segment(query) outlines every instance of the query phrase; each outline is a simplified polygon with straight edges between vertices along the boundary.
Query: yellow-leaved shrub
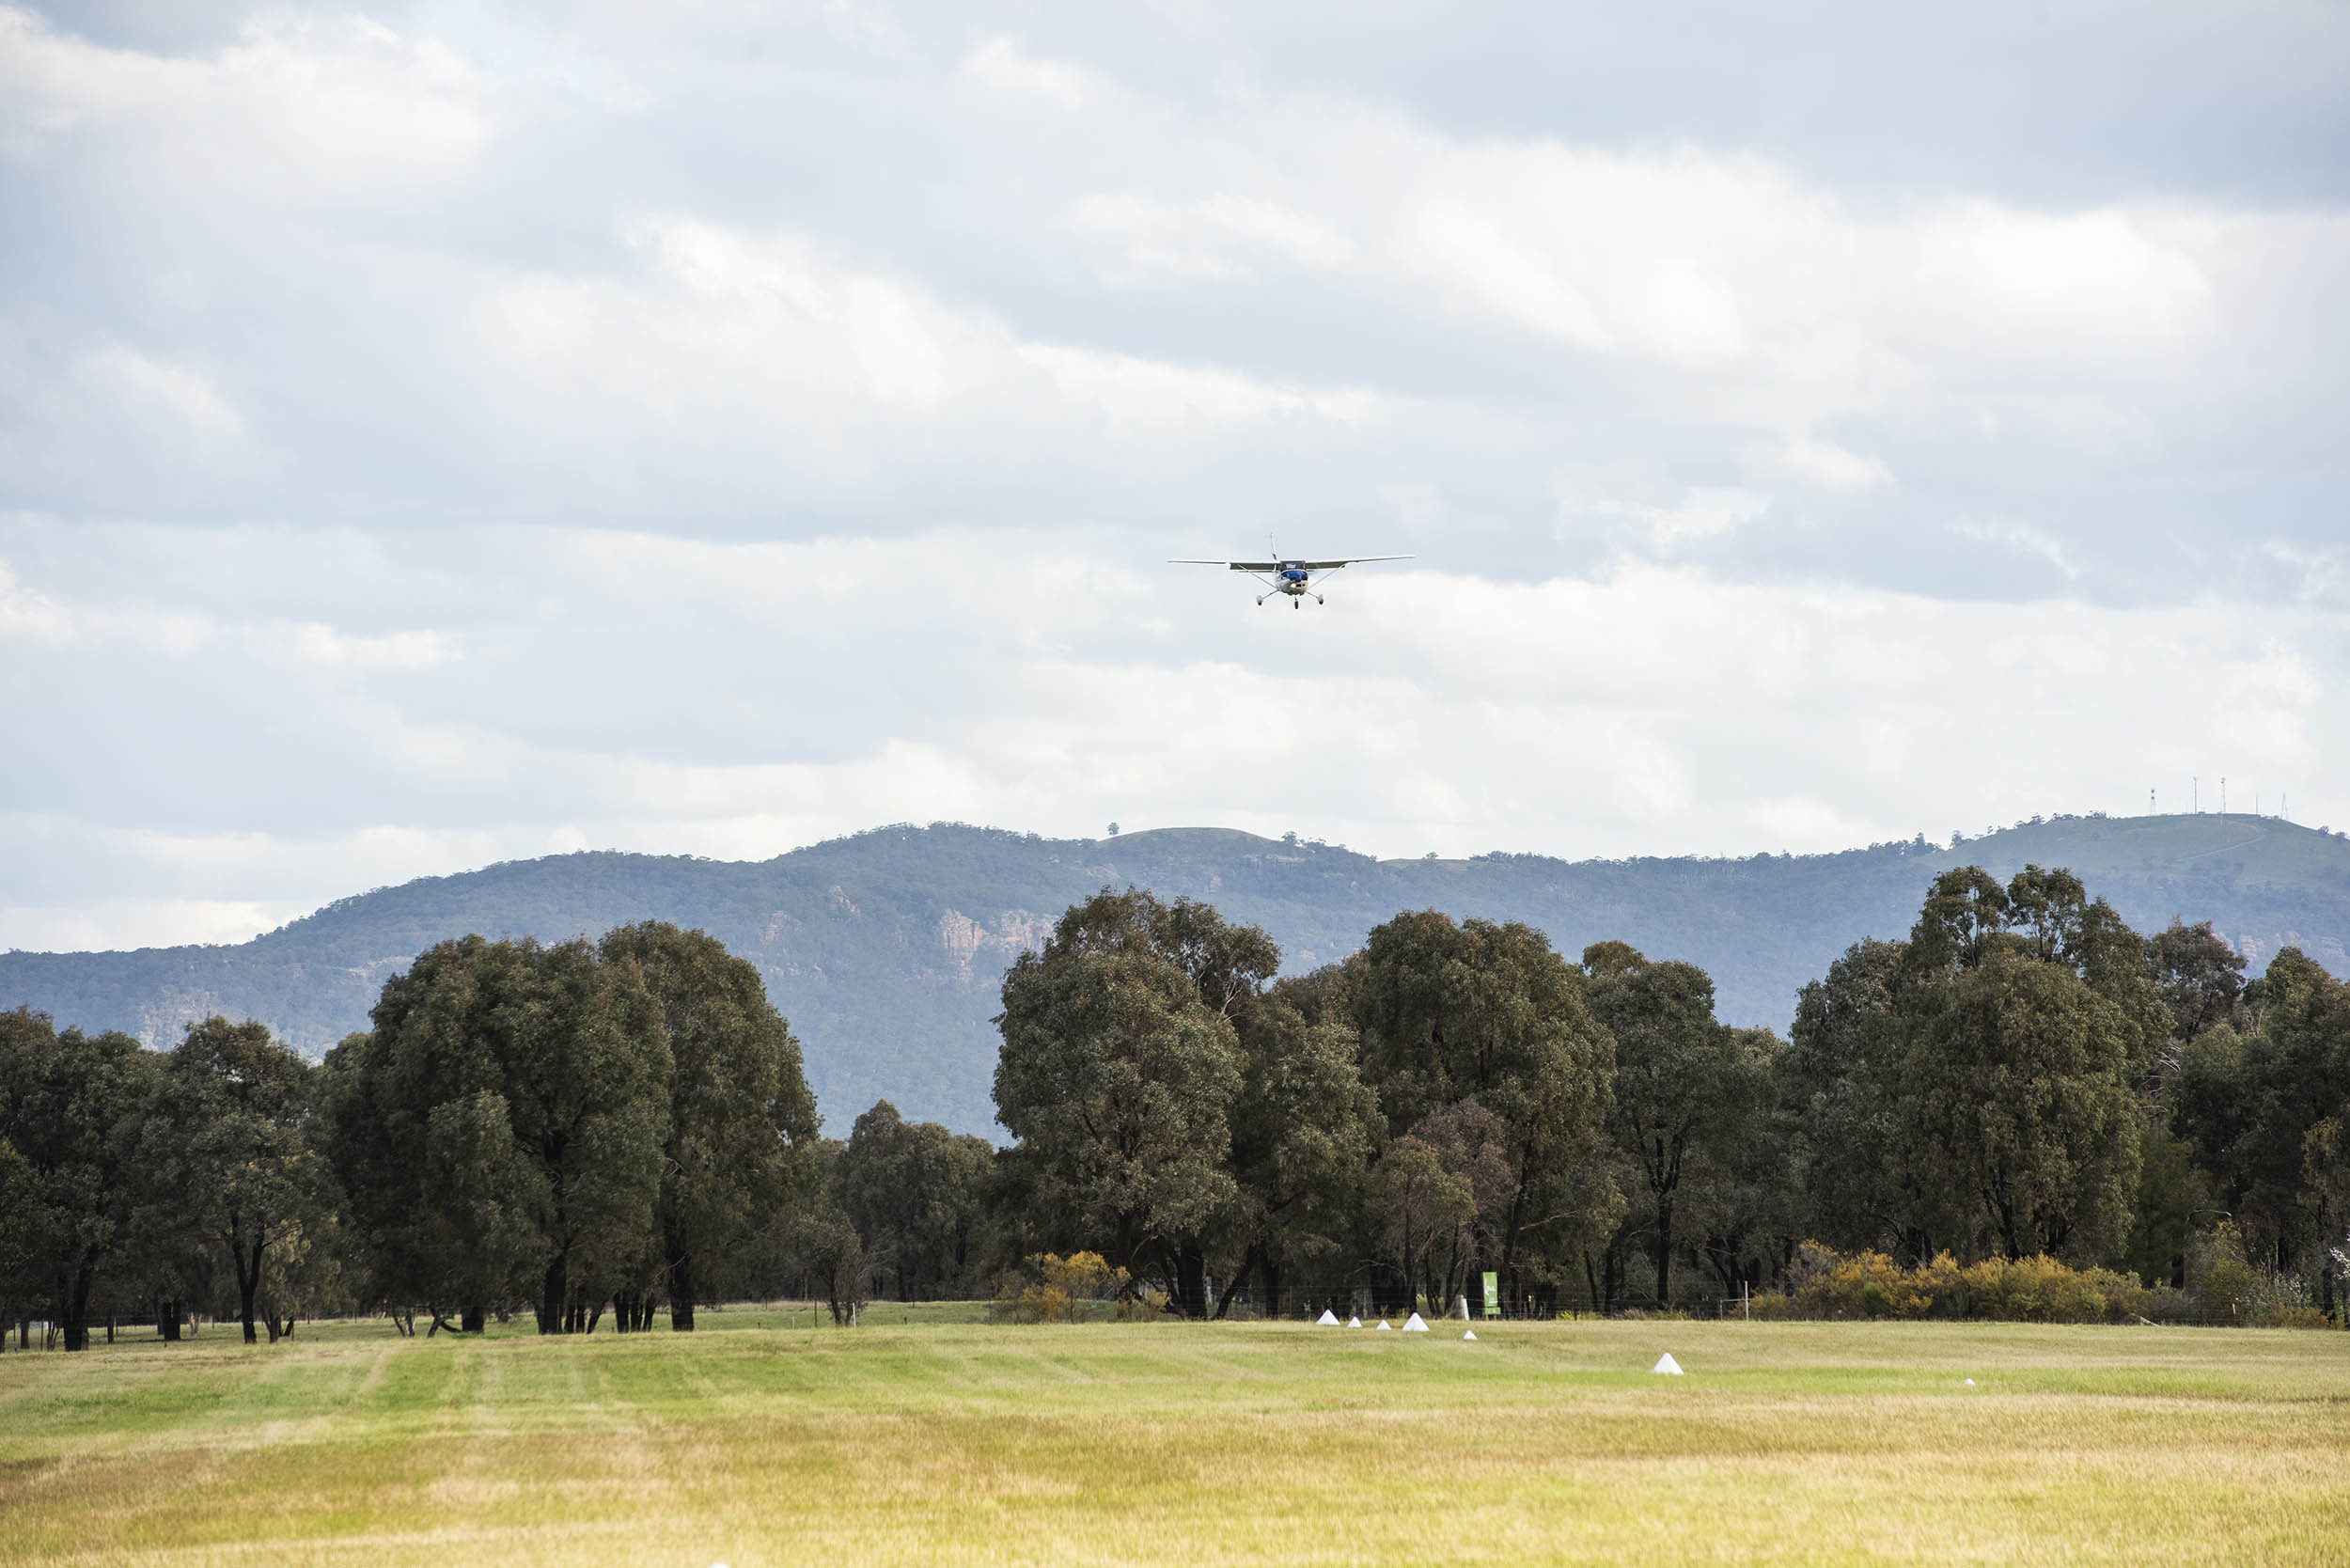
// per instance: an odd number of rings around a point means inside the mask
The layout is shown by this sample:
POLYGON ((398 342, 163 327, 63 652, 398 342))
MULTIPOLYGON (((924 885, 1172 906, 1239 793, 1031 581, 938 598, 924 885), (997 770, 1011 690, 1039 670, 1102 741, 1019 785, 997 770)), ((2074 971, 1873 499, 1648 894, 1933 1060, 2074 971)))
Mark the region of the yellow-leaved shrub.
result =
POLYGON ((1082 1251, 1066 1256, 1047 1252, 1026 1258, 1022 1270, 1007 1273, 991 1306, 991 1314, 1000 1320, 1023 1323, 1070 1323, 1097 1320, 1109 1314, 1126 1318, 1131 1296, 1128 1271, 1108 1264, 1097 1252, 1082 1251))
POLYGON ((1962 1267, 1948 1252, 1907 1269, 1881 1252, 1841 1254, 1815 1242, 1806 1242, 1790 1270, 1789 1315, 1824 1318, 1917 1318, 1935 1316, 2015 1321, 2080 1323, 2129 1321, 2143 1314, 2149 1293, 2126 1277, 2100 1268, 2077 1269, 2044 1255, 2019 1260, 1991 1259, 1962 1267))

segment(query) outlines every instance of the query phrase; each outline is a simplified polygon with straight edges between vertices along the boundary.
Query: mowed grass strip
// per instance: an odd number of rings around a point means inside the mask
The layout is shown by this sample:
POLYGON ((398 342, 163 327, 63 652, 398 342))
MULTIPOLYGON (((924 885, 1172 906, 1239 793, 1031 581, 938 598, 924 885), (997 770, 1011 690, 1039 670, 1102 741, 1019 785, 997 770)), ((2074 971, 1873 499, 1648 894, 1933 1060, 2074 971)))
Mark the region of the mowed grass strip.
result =
POLYGON ((749 1568, 832 1560, 874 1563, 1560 1561, 2350 1562, 2350 1336, 2305 1333, 1932 1325, 1566 1324, 1480 1326, 1480 1341, 1269 1325, 1010 1327, 930 1322, 814 1331, 781 1315, 731 1312, 694 1336, 400 1340, 384 1325, 332 1325, 277 1346, 244 1347, 224 1333, 173 1347, 140 1340, 83 1355, 0 1355, 0 1559, 24 1563, 668 1564, 749 1568), (1691 1372, 1677 1380, 1646 1371, 1668 1348, 1691 1372))

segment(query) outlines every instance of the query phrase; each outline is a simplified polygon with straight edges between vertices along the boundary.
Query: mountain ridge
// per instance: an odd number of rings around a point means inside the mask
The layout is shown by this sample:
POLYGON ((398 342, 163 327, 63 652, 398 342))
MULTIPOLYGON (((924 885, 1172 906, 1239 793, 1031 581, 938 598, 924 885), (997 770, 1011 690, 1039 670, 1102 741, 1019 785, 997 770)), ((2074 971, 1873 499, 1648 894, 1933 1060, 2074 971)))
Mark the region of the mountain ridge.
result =
POLYGON ((1933 874, 1972 862, 2005 877, 2027 862, 2069 866, 2142 932, 2179 917, 2212 920, 2258 971, 2279 947, 2296 944, 2335 973, 2350 972, 2350 841, 2275 818, 2209 814, 2138 818, 2064 817, 2025 823, 1950 846, 1915 839, 1821 855, 1578 860, 1503 852, 1458 859, 1383 860, 1319 841, 1214 828, 1162 828, 1095 839, 1059 839, 958 823, 890 824, 754 862, 595 851, 512 861, 350 895, 244 943, 95 953, 0 953, 0 1007, 35 1006, 65 1025, 121 1028, 157 1045, 210 1011, 257 1017, 312 1055, 365 1023, 381 982, 434 942, 468 933, 561 939, 650 917, 708 930, 755 964, 806 1047, 810 1082, 836 1128, 880 1097, 964 1131, 990 1132, 997 982, 1017 952, 1041 942, 1066 905, 1107 885, 1202 899, 1275 934, 1292 972, 1344 957, 1377 922, 1407 907, 1528 921, 1572 957, 1593 939, 1624 939, 1654 957, 1689 959, 1713 974, 1724 1020, 1785 1028, 1797 989, 1858 938, 1904 934, 1933 874))

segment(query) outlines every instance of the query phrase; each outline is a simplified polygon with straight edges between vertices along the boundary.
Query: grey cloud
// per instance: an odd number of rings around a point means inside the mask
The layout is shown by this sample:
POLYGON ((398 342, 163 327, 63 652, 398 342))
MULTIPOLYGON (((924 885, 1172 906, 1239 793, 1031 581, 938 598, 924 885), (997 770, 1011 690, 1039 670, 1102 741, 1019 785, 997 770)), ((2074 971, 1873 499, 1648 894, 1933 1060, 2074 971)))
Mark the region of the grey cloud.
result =
POLYGON ((16 909, 156 897, 272 909, 377 879, 575 841, 753 854, 897 813, 1088 832, 1110 816, 1305 828, 1376 850, 1816 848, 2039 809, 2129 805, 2150 777, 2225 765, 2317 790, 2341 751, 2325 706, 2342 679, 2344 321, 2343 14, 2335 8, 1982 9, 1940 22, 1874 9, 1213 8, 446 7, 157 7, 119 0, 0 19, 0 724, 33 742, 0 782, 16 909), (1339 582, 1327 621, 1248 605, 1239 582, 1161 560, 1254 549, 1277 531, 1284 549, 1414 551, 1413 567, 1339 582), (1911 623, 1960 643, 1984 624, 2070 678, 2001 666, 2019 694, 1994 702, 1911 623), (2201 728, 2141 713, 2135 668, 2182 647, 2206 685, 2201 728), (1998 718, 2019 749, 1955 771, 1935 760, 1998 718))

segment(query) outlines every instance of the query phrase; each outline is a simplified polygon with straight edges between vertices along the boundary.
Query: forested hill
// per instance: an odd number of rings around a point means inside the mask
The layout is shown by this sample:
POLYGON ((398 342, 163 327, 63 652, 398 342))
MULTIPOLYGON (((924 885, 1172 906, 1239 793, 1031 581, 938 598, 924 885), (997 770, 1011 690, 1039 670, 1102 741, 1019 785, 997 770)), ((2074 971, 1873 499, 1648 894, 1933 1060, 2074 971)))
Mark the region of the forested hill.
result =
POLYGON ((834 1132, 879 1096, 960 1130, 989 1131, 998 982, 1005 966, 1071 902, 1104 886, 1134 885, 1213 902, 1230 917, 1271 930, 1294 971, 1343 957, 1379 921, 1407 907, 1528 921, 1572 957, 1591 940, 1622 938, 1653 957, 1689 959, 1713 973, 1724 1021, 1785 1028, 1796 989, 1859 936, 1904 934, 1930 877, 1952 864, 1979 863, 2004 878, 2028 861, 2070 867, 2141 930, 2208 917, 2260 969, 2279 946, 2296 944, 2338 975, 2350 970, 2350 841, 2270 818, 2186 814, 2134 819, 2066 818, 2003 830, 1949 848, 1912 842, 1823 855, 1569 862, 1530 855, 1385 862, 1332 846, 1213 829, 1167 829, 1096 840, 1058 840, 959 825, 882 828, 753 864, 604 853, 559 855, 420 881, 346 899, 245 944, 117 952, 0 954, 0 1008, 30 1003, 63 1025, 122 1028, 157 1044, 176 1040, 182 1023, 215 1012, 258 1019, 312 1054, 362 1027, 382 981, 433 942, 468 933, 564 938, 649 917, 706 929, 762 968, 771 996, 805 1043, 809 1078, 834 1132))

